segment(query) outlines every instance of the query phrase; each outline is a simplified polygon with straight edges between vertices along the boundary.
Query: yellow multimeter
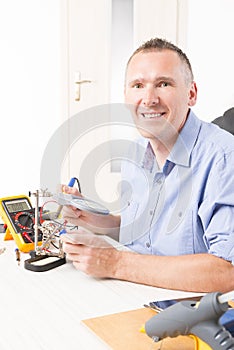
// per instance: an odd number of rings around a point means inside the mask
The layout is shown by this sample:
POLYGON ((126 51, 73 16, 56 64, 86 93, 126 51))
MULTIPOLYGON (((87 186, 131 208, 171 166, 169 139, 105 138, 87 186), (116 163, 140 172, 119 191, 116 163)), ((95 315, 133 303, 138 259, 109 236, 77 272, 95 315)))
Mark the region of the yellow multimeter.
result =
MULTIPOLYGON (((5 225, 7 226, 4 238, 4 240, 9 240, 14 239, 20 251, 25 252, 29 252, 35 248, 34 245, 35 233, 34 229, 35 219, 35 211, 31 204, 29 197, 25 195, 19 195, 17 196, 0 198, 0 214, 5 225)), ((42 234, 39 230, 38 235, 38 244, 41 245, 42 238, 42 234)))

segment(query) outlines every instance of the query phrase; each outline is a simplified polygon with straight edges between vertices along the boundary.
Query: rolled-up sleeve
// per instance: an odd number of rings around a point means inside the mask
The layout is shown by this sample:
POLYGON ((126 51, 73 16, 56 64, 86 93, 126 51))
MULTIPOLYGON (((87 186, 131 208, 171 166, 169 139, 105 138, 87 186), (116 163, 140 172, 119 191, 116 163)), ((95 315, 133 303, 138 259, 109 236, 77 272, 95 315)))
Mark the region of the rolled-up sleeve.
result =
POLYGON ((230 261, 234 264, 234 152, 231 152, 223 155, 212 168, 210 175, 207 180, 207 184, 204 198, 199 209, 199 214, 204 230, 204 242, 207 246, 208 252, 224 259, 230 261))

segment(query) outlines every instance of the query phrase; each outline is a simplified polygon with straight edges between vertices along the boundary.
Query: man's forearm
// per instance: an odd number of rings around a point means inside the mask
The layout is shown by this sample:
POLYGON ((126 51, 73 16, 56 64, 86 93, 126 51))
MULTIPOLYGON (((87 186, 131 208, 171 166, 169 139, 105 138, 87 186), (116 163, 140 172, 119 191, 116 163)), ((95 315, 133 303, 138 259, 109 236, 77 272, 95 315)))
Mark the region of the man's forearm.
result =
POLYGON ((130 252, 118 252, 119 255, 113 277, 119 279, 170 289, 199 292, 207 292, 216 291, 225 292, 234 289, 234 266, 230 263, 218 257, 208 254, 201 254, 178 256, 164 256, 142 255, 130 252))

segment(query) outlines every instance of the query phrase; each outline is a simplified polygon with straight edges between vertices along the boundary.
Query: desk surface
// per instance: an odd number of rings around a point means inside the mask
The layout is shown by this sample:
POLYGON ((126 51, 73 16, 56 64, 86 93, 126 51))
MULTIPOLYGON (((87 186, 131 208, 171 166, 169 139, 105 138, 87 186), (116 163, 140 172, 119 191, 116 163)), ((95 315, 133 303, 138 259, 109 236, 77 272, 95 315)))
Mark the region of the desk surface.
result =
MULTIPOLYGON (((0 234, 0 247, 6 247, 6 251, 0 255, 0 350, 62 350, 66 349, 73 350, 87 350, 91 349, 100 350, 110 349, 104 343, 80 322, 84 319, 141 308, 143 304, 155 300, 160 300, 195 296, 195 293, 190 293, 168 290, 121 281, 106 279, 96 279, 76 270, 70 262, 55 269, 45 272, 33 272, 25 269, 23 262, 18 266, 15 257, 15 245, 13 241, 3 242, 3 234, 0 234)), ((28 254, 21 254, 25 258, 29 258, 28 254)))

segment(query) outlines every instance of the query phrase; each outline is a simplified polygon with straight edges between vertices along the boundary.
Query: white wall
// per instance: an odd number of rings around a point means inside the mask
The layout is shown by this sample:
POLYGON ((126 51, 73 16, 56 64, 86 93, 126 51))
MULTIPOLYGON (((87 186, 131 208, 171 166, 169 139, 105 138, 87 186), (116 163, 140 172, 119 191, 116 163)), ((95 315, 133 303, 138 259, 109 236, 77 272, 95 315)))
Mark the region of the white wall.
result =
POLYGON ((147 40, 154 37, 159 37, 164 38, 171 41, 176 42, 177 38, 177 0, 134 0, 134 39, 135 47, 137 47, 147 40))
POLYGON ((217 117, 222 115, 226 109, 234 106, 234 87, 233 83, 234 75, 233 23, 234 7, 234 0, 188 0, 188 21, 187 44, 186 51, 191 61, 194 71, 195 79, 198 86, 198 101, 194 110, 200 118, 210 121, 217 117))
POLYGON ((1 45, 0 66, 0 95, 1 101, 0 105, 1 127, 1 166, 0 197, 26 193, 30 190, 35 190, 39 187, 40 162, 45 146, 51 135, 60 122, 60 77, 61 73, 60 60, 60 0, 6 0, 0 2, 0 41, 1 45))

